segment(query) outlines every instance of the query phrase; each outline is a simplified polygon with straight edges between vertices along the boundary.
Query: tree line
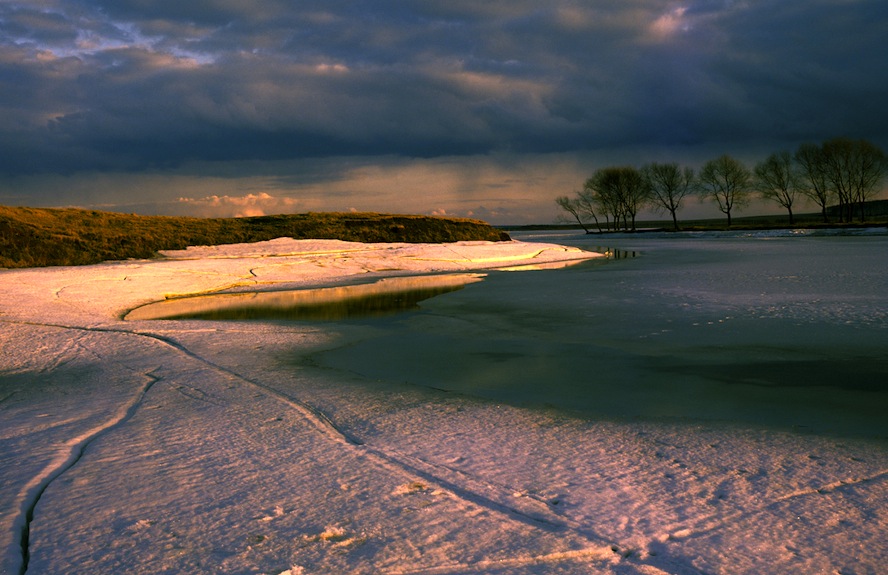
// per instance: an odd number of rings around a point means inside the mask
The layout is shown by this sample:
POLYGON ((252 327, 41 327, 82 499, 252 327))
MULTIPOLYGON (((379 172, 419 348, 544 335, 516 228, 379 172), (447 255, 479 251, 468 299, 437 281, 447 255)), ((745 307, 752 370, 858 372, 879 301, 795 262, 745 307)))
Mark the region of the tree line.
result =
POLYGON ((865 220, 864 204, 880 191, 880 186, 888 170, 888 155, 871 141, 835 138, 819 144, 803 143, 793 152, 786 150, 774 153, 751 168, 727 154, 708 161, 696 173, 692 168, 675 163, 649 163, 639 168, 631 166, 612 166, 597 169, 573 197, 561 196, 555 202, 588 232, 593 222, 599 231, 611 229, 635 230, 636 215, 643 209, 650 207, 658 212, 670 214, 675 229, 679 229, 678 213, 685 199, 694 195, 711 199, 726 216, 729 227, 733 212, 745 206, 756 196, 777 203, 788 211, 790 226, 794 223, 793 207, 800 198, 810 198, 819 206, 824 222, 829 222, 828 206, 838 205, 839 222, 851 222, 856 214, 861 222, 865 220))

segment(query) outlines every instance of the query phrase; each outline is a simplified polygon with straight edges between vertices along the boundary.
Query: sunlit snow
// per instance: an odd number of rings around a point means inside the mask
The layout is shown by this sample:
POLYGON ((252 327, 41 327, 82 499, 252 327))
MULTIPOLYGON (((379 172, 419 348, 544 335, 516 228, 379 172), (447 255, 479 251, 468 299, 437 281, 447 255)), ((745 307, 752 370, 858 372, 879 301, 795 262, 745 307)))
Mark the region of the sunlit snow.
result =
MULTIPOLYGON (((0 543, 3 573, 205 573, 290 575, 320 573, 453 574, 876 573, 886 559, 888 459, 883 441, 677 420, 582 418, 557 409, 529 409, 382 377, 373 384, 327 364, 337 357, 371 359, 380 371, 389 356, 403 362, 412 347, 393 351, 383 338, 372 348, 373 326, 355 323, 347 329, 367 335, 350 355, 337 324, 287 321, 123 320, 125 313, 146 304, 199 294, 371 285, 383 277, 457 276, 474 281, 504 268, 525 269, 588 259, 596 255, 573 247, 527 242, 426 245, 280 240, 248 245, 190 248, 157 260, 116 262, 84 267, 0 271, 0 543)), ((401 365, 432 381, 463 372, 456 366, 401 365)), ((511 362, 506 332, 497 347, 477 342, 491 362, 511 362)), ((449 335, 464 333, 466 350, 474 335, 439 318, 449 335)), ((558 282, 560 271, 526 272, 558 282)))

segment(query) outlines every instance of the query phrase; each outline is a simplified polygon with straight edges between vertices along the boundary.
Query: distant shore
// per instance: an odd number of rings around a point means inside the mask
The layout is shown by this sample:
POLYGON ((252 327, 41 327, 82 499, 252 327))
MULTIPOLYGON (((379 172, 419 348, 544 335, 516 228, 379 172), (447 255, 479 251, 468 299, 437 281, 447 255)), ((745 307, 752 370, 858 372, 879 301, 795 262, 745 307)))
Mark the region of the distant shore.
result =
POLYGON ((190 246, 250 243, 284 237, 299 239, 332 239, 368 243, 449 243, 459 241, 509 241, 507 233, 479 220, 371 213, 309 213, 237 218, 206 218, 147 216, 70 208, 59 209, 0 206, 0 268, 14 268, 96 264, 103 261, 154 258, 160 251, 183 249, 190 246))
MULTIPOLYGON (((636 222, 636 230, 632 231, 621 229, 616 230, 608 229, 603 223, 600 230, 593 224, 586 224, 590 234, 662 232, 727 231, 794 229, 855 229, 879 227, 888 227, 888 216, 874 217, 864 222, 841 222, 835 221, 823 222, 820 215, 805 215, 795 217, 794 223, 790 224, 786 216, 752 216, 734 219, 731 226, 727 226, 725 219, 690 220, 681 222, 676 230, 671 221, 651 220, 636 222)), ((504 231, 567 230, 585 230, 581 225, 574 223, 560 223, 558 224, 543 224, 495 226, 504 231)))

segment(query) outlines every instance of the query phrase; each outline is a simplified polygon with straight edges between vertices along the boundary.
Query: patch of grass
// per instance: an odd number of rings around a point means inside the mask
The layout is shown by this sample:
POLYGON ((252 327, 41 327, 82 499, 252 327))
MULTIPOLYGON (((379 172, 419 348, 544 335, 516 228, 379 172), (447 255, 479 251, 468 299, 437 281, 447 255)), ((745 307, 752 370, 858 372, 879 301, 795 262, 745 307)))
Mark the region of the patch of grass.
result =
POLYGON ((503 241, 509 239, 508 234, 478 220, 369 213, 312 213, 241 218, 201 218, 150 216, 68 208, 60 209, 0 206, 0 267, 11 268, 94 264, 102 261, 153 258, 161 250, 183 249, 190 246, 256 242, 283 237, 299 239, 333 239, 370 243, 378 242, 443 243, 471 240, 503 241))

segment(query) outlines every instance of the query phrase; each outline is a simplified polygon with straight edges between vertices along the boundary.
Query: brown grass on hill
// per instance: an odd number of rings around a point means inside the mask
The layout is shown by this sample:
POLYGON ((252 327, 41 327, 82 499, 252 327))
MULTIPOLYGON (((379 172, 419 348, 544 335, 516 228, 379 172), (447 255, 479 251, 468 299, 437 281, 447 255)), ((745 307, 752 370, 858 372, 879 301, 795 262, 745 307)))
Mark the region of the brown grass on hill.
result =
POLYGON ((11 268, 93 264, 101 261, 156 257, 159 250, 183 249, 189 246, 254 242, 283 237, 302 239, 335 239, 360 242, 442 243, 467 240, 501 241, 509 239, 508 235, 482 221, 465 219, 367 213, 313 213, 242 218, 204 218, 145 216, 68 208, 60 209, 13 207, 0 206, 0 267, 11 268))

